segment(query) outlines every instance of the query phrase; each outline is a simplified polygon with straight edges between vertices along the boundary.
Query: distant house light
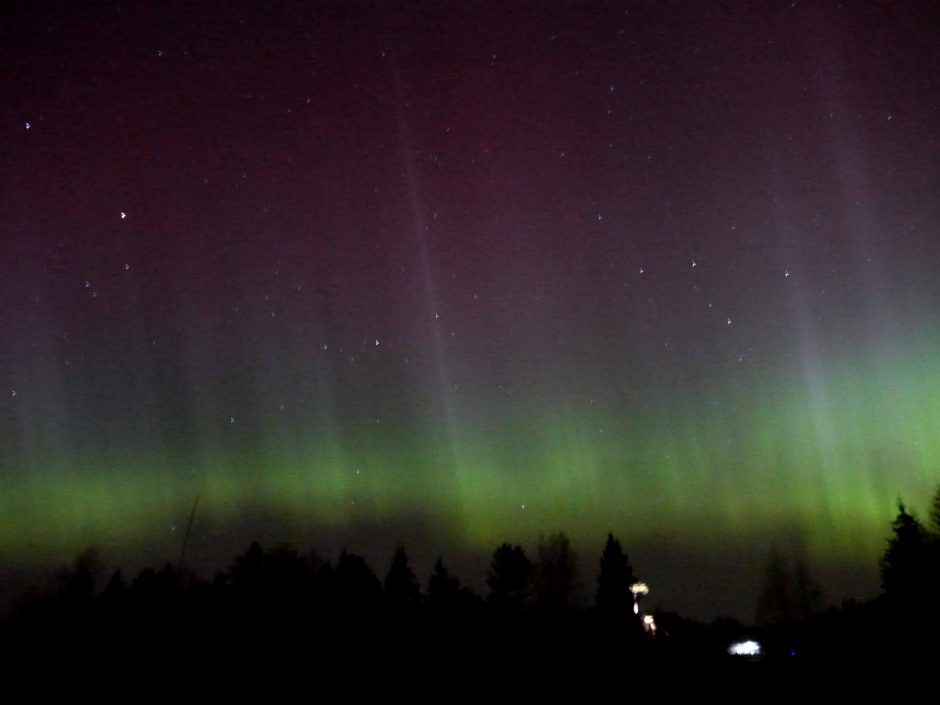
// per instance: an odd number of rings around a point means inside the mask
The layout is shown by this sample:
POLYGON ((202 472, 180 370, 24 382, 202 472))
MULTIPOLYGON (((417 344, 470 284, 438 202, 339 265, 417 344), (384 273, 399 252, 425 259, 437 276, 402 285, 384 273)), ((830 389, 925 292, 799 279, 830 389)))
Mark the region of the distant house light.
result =
POLYGON ((760 645, 758 642, 751 640, 733 643, 728 649, 729 654, 737 656, 755 656, 760 655, 761 651, 760 645))

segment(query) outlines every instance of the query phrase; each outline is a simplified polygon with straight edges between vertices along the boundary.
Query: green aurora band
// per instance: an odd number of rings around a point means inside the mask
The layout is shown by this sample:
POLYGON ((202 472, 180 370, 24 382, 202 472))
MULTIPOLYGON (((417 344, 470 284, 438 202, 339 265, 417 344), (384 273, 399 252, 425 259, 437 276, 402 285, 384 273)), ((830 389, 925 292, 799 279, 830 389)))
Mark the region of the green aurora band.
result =
POLYGON ((200 497, 200 520, 217 527, 231 524, 250 511, 268 512, 298 531, 284 540, 295 540, 320 526, 345 527, 365 518, 380 520, 411 514, 426 516, 471 546, 485 550, 505 540, 527 542, 544 532, 564 530, 577 541, 595 542, 609 529, 622 532, 628 543, 663 539, 714 547, 746 537, 771 540, 781 532, 797 529, 812 561, 876 565, 899 496, 916 507, 924 503, 940 479, 940 371, 927 344, 882 358, 863 357, 806 373, 800 383, 748 384, 709 396, 706 404, 659 404, 652 413, 619 414, 592 404, 544 413, 535 407, 500 424, 461 422, 449 434, 421 434, 389 424, 365 424, 340 439, 280 425, 230 444, 208 444, 194 451, 154 453, 144 457, 133 451, 48 449, 32 453, 32 466, 0 478, 0 557, 7 561, 62 560, 87 545, 141 547, 165 535, 164 550, 175 551, 181 535, 168 536, 167 526, 183 523, 193 498, 200 497))

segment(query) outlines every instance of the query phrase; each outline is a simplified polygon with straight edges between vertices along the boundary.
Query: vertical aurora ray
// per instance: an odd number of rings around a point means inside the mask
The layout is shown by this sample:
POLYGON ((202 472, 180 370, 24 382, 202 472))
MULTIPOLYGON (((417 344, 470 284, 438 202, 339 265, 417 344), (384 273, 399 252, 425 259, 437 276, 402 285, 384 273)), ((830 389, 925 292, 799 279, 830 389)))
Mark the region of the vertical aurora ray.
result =
POLYGON ((392 541, 424 542, 426 552, 486 554, 499 541, 534 542, 540 533, 565 530, 588 565, 598 542, 613 529, 659 581, 655 595, 680 596, 722 558, 748 589, 760 577, 760 556, 774 540, 795 544, 818 565, 855 568, 857 595, 877 591, 877 563, 898 496, 918 508, 940 482, 940 299, 935 98, 940 74, 937 13, 932 6, 757 4, 672 10, 629 3, 549 11, 536 4, 290 4, 274 9, 236 0, 222 9, 199 5, 162 7, 1 6, 0 137, 0 399, 0 564, 61 563, 92 542, 123 559, 172 560, 192 501, 200 497, 191 556, 219 568, 250 538, 382 551, 392 541))
POLYGON ((658 417, 632 416, 590 405, 547 414, 534 407, 515 419, 464 430, 452 448, 461 469, 442 482, 439 449, 416 433, 360 427, 339 447, 330 436, 272 428, 232 449, 223 442, 202 448, 198 460, 171 451, 144 463, 133 453, 64 454, 45 464, 44 474, 5 476, 0 504, 0 552, 9 560, 35 559, 39 545, 47 559, 61 561, 93 542, 117 556, 133 555, 136 548, 172 553, 179 539, 169 526, 179 524, 190 497, 201 496, 199 525, 221 533, 256 513, 279 517, 274 538, 300 543, 368 521, 388 522, 418 511, 439 531, 483 552, 506 538, 527 542, 540 534, 564 528, 580 546, 589 546, 612 527, 647 552, 691 544, 717 551, 742 541, 797 540, 815 564, 874 563, 882 546, 895 497, 926 497, 935 483, 940 443, 930 430, 940 423, 936 400, 940 370, 927 368, 914 350, 893 360, 856 359, 827 364, 812 381, 781 380, 758 397, 710 399, 713 410, 697 416, 681 406, 663 407, 658 417), (822 393, 830 426, 821 433, 817 404, 822 393), (200 471, 177 480, 179 468, 192 466, 200 471))
MULTIPOLYGON (((443 435, 446 446, 439 455, 438 468, 431 472, 448 477, 457 476, 458 485, 474 469, 466 467, 463 455, 458 448, 458 419, 453 394, 456 388, 449 373, 443 342, 443 329, 440 321, 441 299, 438 289, 433 258, 428 236, 429 226, 421 196, 420 178, 413 153, 415 148, 405 111, 408 104, 404 96, 406 85, 396 64, 393 69, 393 86, 398 136, 398 147, 404 167, 404 175, 407 191, 413 237, 418 253, 418 264, 419 284, 423 291, 423 314, 428 324, 418 326, 419 331, 428 330, 436 375, 437 388, 434 397, 442 413, 443 435)), ((467 493, 458 491, 457 496, 462 498, 467 493)))

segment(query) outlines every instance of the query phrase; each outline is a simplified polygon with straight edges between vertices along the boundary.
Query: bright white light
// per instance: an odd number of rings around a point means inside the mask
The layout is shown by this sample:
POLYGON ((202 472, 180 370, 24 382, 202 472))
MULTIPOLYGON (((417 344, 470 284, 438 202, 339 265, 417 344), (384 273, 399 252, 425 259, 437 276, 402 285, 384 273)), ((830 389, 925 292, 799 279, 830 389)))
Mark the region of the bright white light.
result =
POLYGON ((761 648, 759 643, 752 640, 734 643, 728 649, 728 653, 732 655, 745 656, 755 656, 761 654, 761 648))

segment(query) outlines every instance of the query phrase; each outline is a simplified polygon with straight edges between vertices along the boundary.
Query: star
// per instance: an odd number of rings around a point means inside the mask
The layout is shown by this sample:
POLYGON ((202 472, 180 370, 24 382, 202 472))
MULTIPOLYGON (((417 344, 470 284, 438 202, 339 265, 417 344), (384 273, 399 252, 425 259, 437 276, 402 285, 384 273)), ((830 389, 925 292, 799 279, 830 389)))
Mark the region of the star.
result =
POLYGON ((120 211, 120 217, 122 220, 126 219, 126 213, 122 211, 121 213, 120 211))

